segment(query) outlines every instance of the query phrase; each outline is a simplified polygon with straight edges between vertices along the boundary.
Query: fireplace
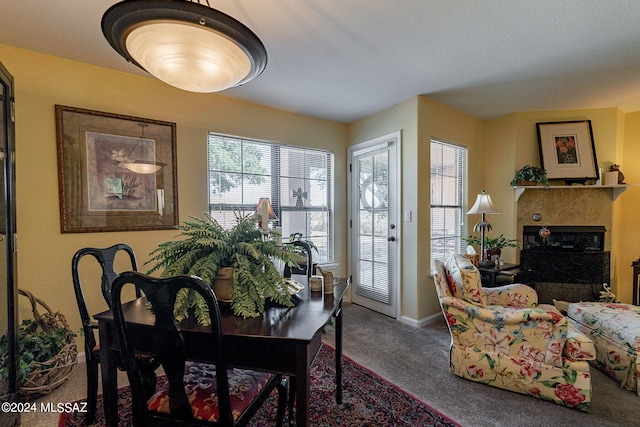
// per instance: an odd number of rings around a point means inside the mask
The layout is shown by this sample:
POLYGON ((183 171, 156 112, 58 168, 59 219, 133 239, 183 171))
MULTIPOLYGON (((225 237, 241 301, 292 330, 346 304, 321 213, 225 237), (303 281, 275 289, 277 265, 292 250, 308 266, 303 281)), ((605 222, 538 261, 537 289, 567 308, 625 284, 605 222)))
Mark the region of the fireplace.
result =
POLYGON ((520 255, 520 265, 528 275, 527 279, 533 283, 538 294, 540 303, 552 303, 553 299, 572 302, 597 300, 603 287, 603 283, 610 283, 610 253, 604 250, 605 226, 549 226, 545 228, 551 233, 546 237, 541 237, 546 233, 540 233, 541 226, 523 226, 523 243, 520 255))

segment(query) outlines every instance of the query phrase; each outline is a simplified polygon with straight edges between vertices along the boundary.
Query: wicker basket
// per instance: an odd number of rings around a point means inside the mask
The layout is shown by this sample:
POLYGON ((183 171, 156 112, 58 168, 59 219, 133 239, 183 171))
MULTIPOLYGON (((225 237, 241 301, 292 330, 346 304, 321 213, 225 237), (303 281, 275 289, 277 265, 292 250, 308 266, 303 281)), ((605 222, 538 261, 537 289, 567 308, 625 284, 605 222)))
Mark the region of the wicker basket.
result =
MULTIPOLYGON (((73 336, 71 336, 68 343, 60 350, 56 356, 44 362, 32 362, 33 369, 27 378, 20 383, 19 394, 21 398, 28 399, 34 399, 48 394, 64 383, 68 378, 77 362, 77 348, 73 336)), ((19 289, 19 294, 28 298, 31 304, 33 316, 39 327, 46 331, 53 329, 62 327, 71 330, 64 316, 59 312, 54 313, 48 305, 28 291, 19 289), (40 314, 37 307, 38 304, 45 308, 46 313, 40 314)))

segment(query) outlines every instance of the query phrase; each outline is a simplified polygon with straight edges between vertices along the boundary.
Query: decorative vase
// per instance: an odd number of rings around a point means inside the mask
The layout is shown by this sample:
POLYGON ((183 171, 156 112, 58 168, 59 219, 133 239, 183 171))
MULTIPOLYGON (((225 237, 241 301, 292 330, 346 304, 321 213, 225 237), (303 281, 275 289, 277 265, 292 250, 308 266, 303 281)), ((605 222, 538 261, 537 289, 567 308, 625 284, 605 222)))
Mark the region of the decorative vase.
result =
POLYGON ((224 302, 231 302, 232 288, 234 268, 230 267, 223 267, 218 269, 212 287, 217 299, 224 302))
POLYGON ((551 233, 549 229, 545 226, 544 226, 539 230, 538 234, 544 239, 549 237, 551 233))
POLYGON ((536 186, 540 184, 536 181, 518 180, 517 182, 517 186, 536 186))

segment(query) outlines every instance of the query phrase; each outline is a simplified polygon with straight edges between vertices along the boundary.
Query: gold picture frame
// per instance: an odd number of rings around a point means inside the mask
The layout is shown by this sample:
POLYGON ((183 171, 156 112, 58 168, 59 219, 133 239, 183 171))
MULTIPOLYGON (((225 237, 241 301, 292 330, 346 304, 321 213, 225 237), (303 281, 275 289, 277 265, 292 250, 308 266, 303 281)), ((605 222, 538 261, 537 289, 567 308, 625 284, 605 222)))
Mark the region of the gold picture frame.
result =
POLYGON ((580 121, 536 123, 539 144, 541 163, 546 171, 548 179, 564 179, 567 183, 576 182, 585 182, 590 179, 598 180, 599 175, 592 129, 590 119, 580 121))
POLYGON ((178 224, 178 207, 176 153, 176 123, 96 111, 60 105, 55 106, 61 233, 136 231, 171 229, 178 224), (139 173, 127 168, 135 163, 158 166, 159 170, 151 173, 139 173))

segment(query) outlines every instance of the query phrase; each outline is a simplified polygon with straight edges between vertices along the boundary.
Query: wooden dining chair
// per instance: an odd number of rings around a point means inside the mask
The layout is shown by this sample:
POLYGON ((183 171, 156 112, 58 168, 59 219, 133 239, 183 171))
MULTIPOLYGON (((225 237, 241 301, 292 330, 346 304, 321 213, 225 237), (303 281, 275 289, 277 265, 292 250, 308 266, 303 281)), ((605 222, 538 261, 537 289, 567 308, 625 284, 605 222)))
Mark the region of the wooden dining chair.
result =
POLYGON ((115 279, 112 291, 112 309, 119 343, 127 371, 131 388, 133 422, 134 426, 149 426, 204 425, 235 426, 245 426, 269 396, 274 388, 278 388, 277 426, 282 426, 287 398, 287 392, 281 375, 241 369, 228 368, 224 355, 220 310, 212 288, 198 277, 184 275, 165 278, 157 278, 134 272, 124 272, 115 279), (144 394, 139 368, 135 361, 133 344, 139 341, 128 329, 124 319, 120 297, 124 285, 134 285, 142 289, 155 316, 155 323, 149 333, 153 334, 151 354, 156 354, 169 380, 148 400, 144 394), (189 337, 183 334, 173 315, 177 293, 184 288, 192 289, 202 296, 209 310, 211 351, 207 350, 207 356, 211 356, 211 362, 206 363, 188 359, 186 355, 191 343, 189 337))
MULTIPOLYGON (((137 270, 137 263, 134 251, 127 244, 117 244, 107 248, 82 248, 75 253, 72 259, 72 276, 74 289, 83 329, 87 377, 87 411, 85 419, 88 426, 95 420, 98 383, 98 368, 100 361, 100 350, 96 340, 95 331, 97 324, 91 319, 83 292, 83 288, 79 268, 80 262, 84 257, 89 255, 97 261, 102 270, 101 279, 101 292, 110 308, 112 284, 118 273, 115 271, 114 264, 117 255, 121 254, 130 260, 130 270, 137 270)), ((152 358, 139 357, 138 362, 145 373, 145 382, 149 396, 154 391, 156 378, 155 370, 160 363, 152 358)), ((140 290, 136 288, 136 297, 141 296, 140 290)), ((121 362, 119 368, 123 369, 121 362)))

